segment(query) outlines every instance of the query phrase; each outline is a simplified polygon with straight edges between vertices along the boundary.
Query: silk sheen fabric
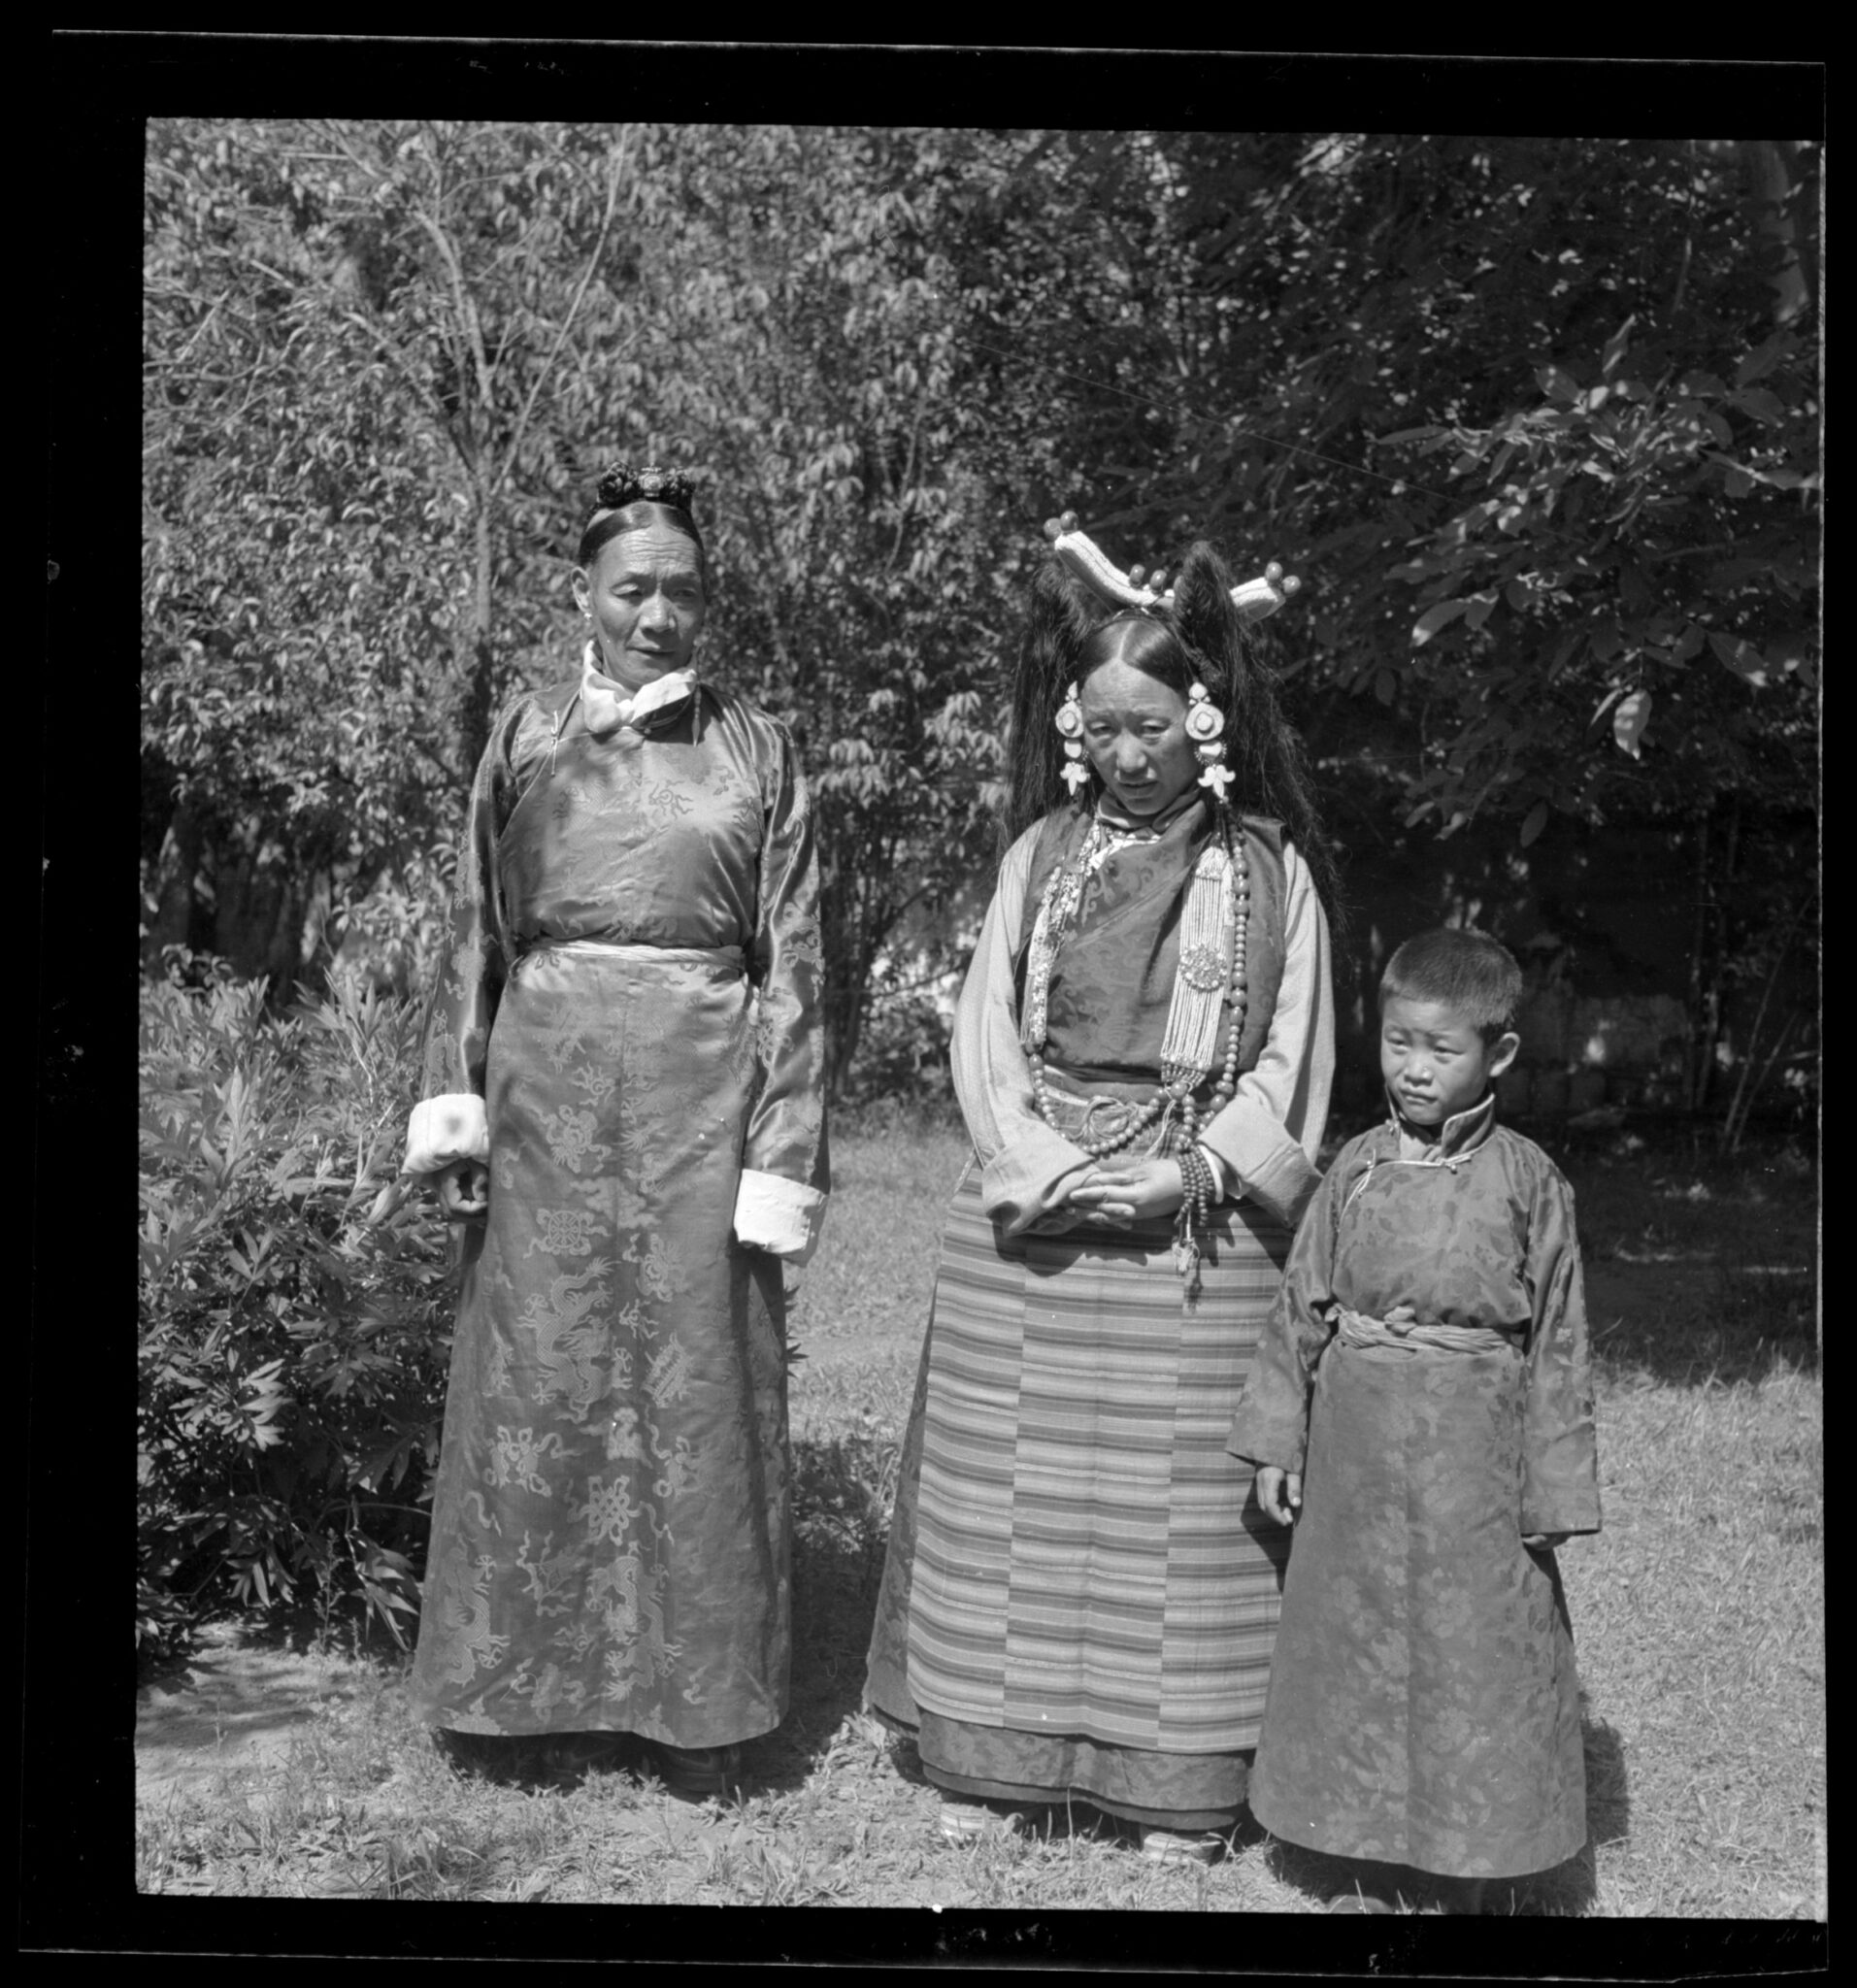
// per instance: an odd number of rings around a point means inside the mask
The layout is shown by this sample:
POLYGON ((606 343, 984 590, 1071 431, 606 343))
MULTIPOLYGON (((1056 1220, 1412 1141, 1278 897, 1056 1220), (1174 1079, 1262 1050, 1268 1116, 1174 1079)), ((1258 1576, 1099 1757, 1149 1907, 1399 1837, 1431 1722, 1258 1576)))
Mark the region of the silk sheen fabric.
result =
POLYGON ((1571 1626, 1554 1556, 1524 1547, 1523 1535, 1597 1530, 1600 1516, 1586 1319, 1571 1189, 1539 1146, 1497 1125, 1488 1100, 1427 1145, 1385 1124, 1343 1147, 1306 1218, 1231 1436, 1235 1454, 1304 1473, 1304 1506, 1296 1526, 1250 1805, 1273 1833, 1310 1847, 1462 1876, 1517 1875, 1573 1856, 1586 1838, 1583 1759, 1571 1626), (1480 1328, 1501 1337, 1490 1350, 1350 1345, 1334 1335, 1340 1309, 1382 1318, 1398 1310, 1426 1327, 1480 1328))
POLYGON ((412 1696, 428 1722, 479 1733, 631 1732, 685 1747, 727 1744, 773 1729, 785 1712, 790 1654, 790 1520, 780 1264, 730 1237, 746 1173, 777 1179, 798 1205, 815 1209, 826 1187, 813 841, 806 795, 784 729, 731 694, 704 683, 662 729, 588 733, 576 680, 519 702, 498 723, 474 788, 451 932, 425 1044, 427 1094, 483 1098, 489 1142, 489 1214, 468 1237, 412 1696))

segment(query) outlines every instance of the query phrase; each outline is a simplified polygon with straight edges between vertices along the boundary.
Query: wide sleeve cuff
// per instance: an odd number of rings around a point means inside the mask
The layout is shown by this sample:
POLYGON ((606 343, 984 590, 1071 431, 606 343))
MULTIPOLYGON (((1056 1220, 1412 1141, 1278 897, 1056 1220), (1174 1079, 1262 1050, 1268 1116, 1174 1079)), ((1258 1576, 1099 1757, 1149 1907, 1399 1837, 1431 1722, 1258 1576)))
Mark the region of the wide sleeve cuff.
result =
POLYGON ((745 1168, 740 1177, 733 1225, 736 1241, 804 1266, 815 1249, 827 1196, 819 1190, 775 1175, 745 1168))
POLYGON ((1564 1446, 1571 1454, 1552 1459, 1545 1467, 1525 1461, 1519 1524, 1523 1534, 1547 1533, 1587 1534, 1601 1531, 1602 1516, 1591 1425, 1564 1446))
POLYGON ((1261 1468, 1268 1466, 1301 1474, 1306 1460, 1308 1414, 1303 1402, 1278 1399, 1253 1399, 1248 1395, 1241 1399, 1224 1445, 1227 1453, 1261 1468))
POLYGON ((1094 1164, 1089 1154, 1040 1122, 1018 1125, 1012 1143, 983 1162, 981 1176, 982 1212, 1001 1222, 1008 1236, 1020 1235, 1062 1206, 1070 1184, 1094 1164))
POLYGON ((1200 1143, 1218 1159, 1229 1188, 1235 1178, 1239 1190, 1293 1228, 1298 1224, 1321 1178, 1300 1142, 1261 1105, 1241 1096, 1201 1128, 1200 1143))
POLYGON ((411 1115, 403 1172, 410 1174, 432 1174, 461 1161, 488 1161, 490 1147, 484 1100, 473 1093, 439 1095, 416 1104, 411 1115))
POLYGON ((1524 1502, 1519 1526, 1523 1535, 1559 1534, 1571 1537, 1597 1534, 1602 1530, 1601 1514, 1596 1502, 1589 1502, 1574 1508, 1549 1506, 1532 1508, 1524 1502))

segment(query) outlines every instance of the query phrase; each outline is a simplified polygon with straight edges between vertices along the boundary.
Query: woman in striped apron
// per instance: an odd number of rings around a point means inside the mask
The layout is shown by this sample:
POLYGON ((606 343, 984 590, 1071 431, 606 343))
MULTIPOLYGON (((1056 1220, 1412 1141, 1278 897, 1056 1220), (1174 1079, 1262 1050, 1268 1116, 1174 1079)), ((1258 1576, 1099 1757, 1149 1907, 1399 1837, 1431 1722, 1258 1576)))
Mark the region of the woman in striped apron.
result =
POLYGON ((1040 1805, 1082 1804, 1137 1824, 1149 1856, 1209 1859, 1243 1808, 1277 1617, 1285 1547, 1224 1439, 1315 1171, 1334 1059, 1325 909, 1333 875, 1300 751, 1240 630, 1296 587, 1277 573, 1237 588, 1210 546, 1194 547, 1173 589, 1115 572, 1068 516, 1048 526, 1056 555, 1038 580, 1015 688, 1009 848, 958 1008, 953 1077, 975 1150, 948 1213, 870 1656, 867 1702, 913 1739, 949 1839, 961 1842, 1040 1805))
POLYGON ((425 1720, 453 1734, 548 1739, 551 1764, 587 1765, 631 1735, 655 1743, 655 1765, 675 1790, 700 1796, 729 1784, 741 1742, 779 1725, 788 1693, 790 1537, 780 1258, 803 1261, 813 1245, 826 1187, 815 853, 805 789, 785 728, 693 669, 709 577, 683 477, 619 466, 603 480, 575 578, 589 639, 577 676, 515 702, 497 722, 473 788, 451 927, 426 1034, 426 1097, 414 1113, 403 1178, 436 1175, 446 1212, 469 1224, 412 1693, 425 1720))

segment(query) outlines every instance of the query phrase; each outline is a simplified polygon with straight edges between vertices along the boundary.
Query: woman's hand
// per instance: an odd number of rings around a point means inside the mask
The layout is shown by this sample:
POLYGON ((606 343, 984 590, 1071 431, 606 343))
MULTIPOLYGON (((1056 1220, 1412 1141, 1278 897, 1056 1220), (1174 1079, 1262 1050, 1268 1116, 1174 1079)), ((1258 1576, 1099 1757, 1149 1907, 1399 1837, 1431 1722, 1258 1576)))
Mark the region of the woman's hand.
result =
POLYGON ((1288 1472, 1277 1467, 1265 1466, 1257 1470, 1255 1475, 1256 1493, 1261 1508, 1280 1526, 1292 1525, 1302 1503, 1302 1478, 1300 1473, 1288 1472))
POLYGON ((1157 1157, 1144 1160, 1105 1162, 1092 1169, 1066 1196, 1068 1203, 1081 1210, 1120 1221, 1167 1216, 1177 1212, 1184 1197, 1178 1161, 1157 1157))
POLYGON ((489 1177, 486 1163, 463 1159, 445 1169, 438 1176, 438 1188, 441 1210, 448 1220, 456 1221, 481 1218, 487 1212, 489 1177))

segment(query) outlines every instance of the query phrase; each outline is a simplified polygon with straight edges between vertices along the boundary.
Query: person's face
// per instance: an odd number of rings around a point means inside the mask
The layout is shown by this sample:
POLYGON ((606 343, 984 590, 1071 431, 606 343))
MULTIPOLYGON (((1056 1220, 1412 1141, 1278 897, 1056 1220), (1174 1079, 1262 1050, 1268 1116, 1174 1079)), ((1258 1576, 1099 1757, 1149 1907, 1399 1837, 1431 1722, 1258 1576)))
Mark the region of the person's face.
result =
POLYGON ((1405 1116, 1416 1125, 1434 1126, 1478 1103, 1494 1078, 1511 1064, 1519 1046, 1519 1037, 1509 1032, 1490 1044, 1461 1011, 1441 1003, 1394 995, 1385 1002, 1380 1019, 1380 1058, 1383 1079, 1405 1116))
POLYGON ((1164 683, 1118 659, 1100 665, 1080 686, 1078 697, 1083 725, 1082 742, 1095 772, 1120 806, 1132 816, 1149 818, 1161 813, 1191 787, 1199 772, 1195 752, 1184 727, 1187 700, 1164 683))
POLYGON ((687 537, 658 522, 611 538, 601 547, 591 567, 575 574, 575 593, 583 611, 590 614, 604 672, 632 690, 689 663, 708 608, 696 547, 687 537))

